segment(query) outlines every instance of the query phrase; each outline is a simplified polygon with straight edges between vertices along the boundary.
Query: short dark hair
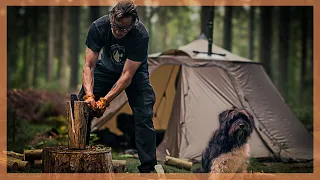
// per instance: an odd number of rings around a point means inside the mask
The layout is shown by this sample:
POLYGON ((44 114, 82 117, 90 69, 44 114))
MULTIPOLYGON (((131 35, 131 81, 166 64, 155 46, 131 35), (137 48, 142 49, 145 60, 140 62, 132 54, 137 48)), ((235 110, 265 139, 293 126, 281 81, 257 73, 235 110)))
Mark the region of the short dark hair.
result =
POLYGON ((131 0, 120 0, 115 7, 114 6, 110 12, 110 16, 111 15, 118 21, 119 21, 123 18, 130 17, 132 18, 132 22, 137 22, 135 21, 139 20, 137 10, 137 5, 131 0))

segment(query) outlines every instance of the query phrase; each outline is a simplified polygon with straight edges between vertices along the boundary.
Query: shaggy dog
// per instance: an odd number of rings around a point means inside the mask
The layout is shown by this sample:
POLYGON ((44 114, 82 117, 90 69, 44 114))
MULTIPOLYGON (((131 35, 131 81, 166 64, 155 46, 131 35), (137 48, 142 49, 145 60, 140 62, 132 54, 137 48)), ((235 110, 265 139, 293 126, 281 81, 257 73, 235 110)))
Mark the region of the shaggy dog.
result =
POLYGON ((227 173, 246 172, 247 168, 247 162, 250 156, 250 151, 248 142, 247 142, 250 136, 253 131, 254 125, 254 121, 252 116, 246 110, 233 108, 233 109, 226 110, 219 114, 219 119, 220 127, 215 131, 202 155, 202 167, 196 172, 209 173, 227 173))

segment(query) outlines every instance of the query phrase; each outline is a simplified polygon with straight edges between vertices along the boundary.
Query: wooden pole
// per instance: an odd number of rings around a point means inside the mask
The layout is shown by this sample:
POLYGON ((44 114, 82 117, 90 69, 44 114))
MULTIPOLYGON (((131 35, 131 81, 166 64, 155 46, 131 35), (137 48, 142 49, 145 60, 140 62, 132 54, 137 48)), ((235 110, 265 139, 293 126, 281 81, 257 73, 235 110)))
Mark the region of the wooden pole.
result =
POLYGON ((84 101, 74 101, 74 107, 72 107, 72 104, 70 100, 69 102, 68 100, 66 110, 67 108, 68 126, 68 137, 69 141, 68 145, 69 149, 85 149, 86 145, 87 125, 87 124, 89 117, 89 109, 87 105, 84 101))

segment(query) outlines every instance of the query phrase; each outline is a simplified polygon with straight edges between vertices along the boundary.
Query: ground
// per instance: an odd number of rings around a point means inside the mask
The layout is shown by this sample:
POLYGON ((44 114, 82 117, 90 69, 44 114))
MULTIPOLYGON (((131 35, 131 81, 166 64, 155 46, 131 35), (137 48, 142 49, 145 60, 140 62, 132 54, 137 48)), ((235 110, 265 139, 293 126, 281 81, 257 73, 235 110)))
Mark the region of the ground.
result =
MULTIPOLYGON (((20 91, 14 90, 8 92, 8 98, 7 145, 8 151, 12 151, 20 153, 23 153, 23 150, 32 149, 41 149, 47 146, 55 146, 60 145, 67 146, 67 127, 66 118, 64 113, 65 107, 57 101, 53 101, 48 103, 47 99, 62 99, 64 103, 69 97, 57 94, 51 94, 46 92, 42 93, 30 91, 20 91), (25 102, 32 102, 33 104, 28 104, 25 102), (24 108, 19 108, 20 106, 24 106, 24 108)), ((250 164, 248 168, 248 172, 258 173, 297 173, 301 172, 306 173, 313 173, 313 162, 301 163, 290 163, 268 162, 261 162, 255 159, 251 159, 250 164)), ((123 157, 119 151, 113 150, 112 153, 113 158, 118 160, 125 159, 127 162, 127 168, 126 172, 133 173, 138 173, 137 167, 139 163, 138 159, 129 157, 123 157)), ((159 161, 163 166, 166 173, 191 173, 188 171, 165 165, 159 161)), ((191 171, 200 167, 200 164, 194 163, 191 171)), ((41 169, 32 169, 27 172, 41 172, 41 169)), ((92 136, 91 144, 94 144, 95 136, 92 136)))

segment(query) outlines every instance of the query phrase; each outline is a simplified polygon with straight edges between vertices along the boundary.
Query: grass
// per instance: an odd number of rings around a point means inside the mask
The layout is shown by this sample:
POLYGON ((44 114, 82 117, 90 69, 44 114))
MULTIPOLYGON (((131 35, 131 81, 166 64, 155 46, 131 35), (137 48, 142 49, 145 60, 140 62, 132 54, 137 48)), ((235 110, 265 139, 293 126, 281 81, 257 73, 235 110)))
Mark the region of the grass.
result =
MULTIPOLYGON (((250 163, 248 167, 248 172, 257 173, 313 173, 313 164, 311 163, 292 163, 270 162, 260 162, 254 158, 250 158, 250 163)), ((137 173, 139 172, 137 168, 140 164, 139 160, 135 158, 125 158, 120 156, 117 152, 113 152, 112 157, 113 159, 122 160, 126 160, 127 162, 127 171, 125 172, 133 173, 137 173)), ((159 162, 157 163, 162 165, 166 173, 190 173, 201 166, 200 163, 194 163, 191 169, 191 171, 189 171, 166 165, 163 163, 159 162)))
POLYGON ((19 129, 16 130, 14 137, 13 137, 12 133, 11 135, 9 130, 8 129, 7 147, 8 151, 13 151, 21 153, 23 153, 23 150, 28 149, 32 149, 34 148, 30 146, 30 141, 31 141, 36 137, 39 135, 44 133, 50 130, 53 127, 43 124, 34 124, 23 121, 22 121, 20 125, 19 129))
POLYGON ((250 164, 248 168, 248 172, 252 172, 269 173, 313 173, 313 163, 311 162, 299 162, 292 163, 272 162, 260 162, 257 160, 253 158, 250 159, 250 164))

